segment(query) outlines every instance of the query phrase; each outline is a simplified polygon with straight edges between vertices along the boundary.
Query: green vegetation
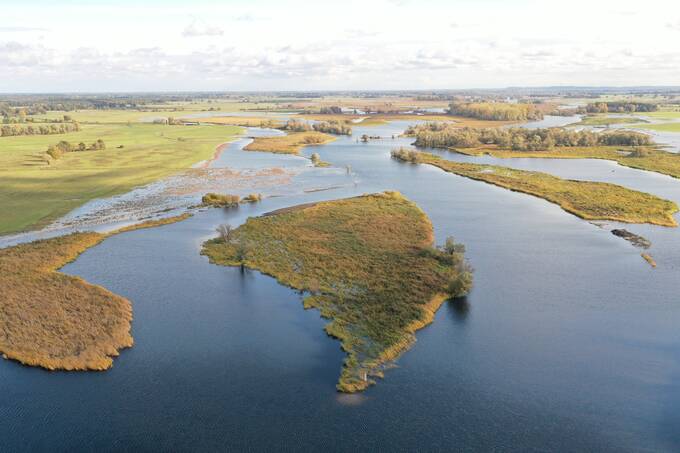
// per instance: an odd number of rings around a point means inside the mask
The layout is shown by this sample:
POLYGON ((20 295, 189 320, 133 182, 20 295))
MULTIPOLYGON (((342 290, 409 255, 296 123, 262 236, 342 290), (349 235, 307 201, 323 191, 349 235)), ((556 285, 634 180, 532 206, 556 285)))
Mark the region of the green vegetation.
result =
POLYGON ((340 121, 335 119, 331 119, 312 124, 307 122, 293 119, 286 122, 280 129, 295 132, 317 131, 319 132, 337 135, 351 135, 353 129, 348 125, 351 121, 347 120, 340 121))
POLYGON ((451 148, 456 152, 468 155, 481 155, 486 154, 500 158, 559 158, 582 159, 601 159, 614 161, 623 166, 642 170, 651 171, 671 176, 680 179, 680 154, 667 152, 651 147, 627 147, 605 146, 581 147, 564 147, 543 151, 517 151, 509 149, 503 149, 493 145, 474 148, 451 148))
POLYGON ((578 122, 571 125, 572 126, 608 126, 618 124, 637 124, 645 121, 641 119, 634 117, 622 117, 600 116, 590 115, 583 118, 578 122))
POLYGON ((256 203, 261 201, 263 197, 262 194, 256 193, 251 193, 244 197, 241 201, 243 203, 256 203))
POLYGON ((14 124, 10 125, 6 124, 0 127, 0 137, 43 135, 65 134, 71 132, 76 132, 80 130, 80 125, 76 122, 62 123, 52 124, 49 123, 37 124, 28 123, 27 125, 20 125, 14 124))
POLYGON ((589 103, 586 107, 586 113, 624 113, 647 112, 653 112, 658 110, 658 105, 653 103, 641 102, 621 102, 614 101, 610 102, 605 102, 589 103))
POLYGON ((649 135, 631 131, 615 131, 600 133, 585 130, 581 131, 576 131, 553 128, 547 129, 536 129, 514 128, 503 129, 497 128, 458 128, 446 123, 427 123, 422 125, 412 126, 407 129, 406 134, 416 137, 415 145, 421 147, 444 148, 472 148, 484 145, 493 145, 518 151, 529 151, 550 150, 556 147, 628 146, 649 146, 654 143, 649 135))
POLYGON ((473 118, 484 120, 503 121, 518 121, 539 120, 543 118, 543 114, 534 104, 513 104, 497 102, 469 103, 464 103, 454 102, 450 104, 449 111, 451 115, 473 118))
POLYGON ((227 194, 207 193, 202 198, 202 204, 206 206, 221 207, 233 207, 238 206, 240 200, 240 196, 227 194))
POLYGON ((348 353, 338 385, 339 391, 352 392, 363 390, 373 382, 369 376, 381 376, 386 363, 397 357, 414 342, 414 332, 432 321, 436 311, 446 298, 464 295, 469 291, 472 282, 471 271, 463 258, 464 248, 450 239, 442 250, 433 248, 433 230, 429 219, 417 206, 397 193, 386 193, 287 208, 258 218, 251 218, 235 231, 226 225, 219 230, 221 237, 205 242, 203 252, 213 263, 231 266, 246 266, 275 277, 283 284, 310 293, 304 301, 305 308, 317 307, 324 317, 333 320, 324 328, 328 334, 340 339, 344 350, 348 353))
POLYGON ((492 184, 515 191, 537 196, 558 205, 568 212, 587 220, 610 220, 631 223, 647 223, 664 226, 678 226, 673 216, 678 211, 678 207, 674 202, 662 199, 653 195, 633 190, 614 184, 586 181, 566 180, 545 173, 517 170, 498 166, 448 161, 432 154, 418 152, 407 149, 398 149, 391 152, 394 158, 407 162, 429 164, 451 173, 492 184))
POLYGON ((674 122, 672 123, 650 124, 637 124, 636 127, 657 131, 662 132, 667 132, 680 133, 680 122, 674 122))
POLYGON ((286 154, 298 154, 303 147, 309 145, 318 145, 327 143, 336 139, 333 136, 315 131, 310 131, 306 132, 295 132, 284 136, 264 137, 257 137, 253 139, 253 142, 242 148, 247 151, 253 151, 268 152, 286 154))
POLYGON ((70 143, 92 143, 100 139, 109 145, 107 152, 68 152, 48 165, 44 152, 52 140, 49 136, 34 136, 2 137, 0 151, 0 234, 40 227, 92 199, 124 193, 137 186, 143 185, 183 170, 200 161, 209 159, 214 155, 216 147, 241 131, 235 127, 197 126, 170 126, 146 124, 113 124, 109 125, 83 125, 81 131, 65 134, 64 140, 70 143))

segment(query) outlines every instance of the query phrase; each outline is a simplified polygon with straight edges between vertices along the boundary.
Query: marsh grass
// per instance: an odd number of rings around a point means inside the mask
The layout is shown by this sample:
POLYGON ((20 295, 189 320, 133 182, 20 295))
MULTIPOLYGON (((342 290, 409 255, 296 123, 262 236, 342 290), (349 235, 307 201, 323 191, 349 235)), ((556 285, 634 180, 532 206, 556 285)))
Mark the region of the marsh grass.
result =
POLYGON ((678 211, 678 206, 673 202, 646 193, 633 190, 614 184, 563 179, 545 173, 519 170, 498 166, 449 161, 432 154, 403 149, 392 151, 393 157, 400 160, 415 163, 429 164, 451 173, 492 184, 511 190, 536 196, 556 204, 566 211, 587 220, 610 220, 631 223, 647 223, 673 227, 678 225, 673 215, 678 211))
POLYGON ((451 150, 461 154, 476 156, 485 155, 501 158, 547 158, 570 159, 597 159, 610 160, 627 167, 654 172, 680 178, 680 154, 667 152, 654 147, 632 147, 610 146, 575 147, 561 147, 543 151, 517 151, 501 148, 491 145, 474 148, 451 148, 451 150))
POLYGON ((149 221, 117 230, 107 235, 91 232, 81 232, 0 249, 0 348, 4 358, 18 361, 26 365, 43 367, 49 370, 105 370, 113 365, 112 357, 118 356, 120 349, 131 347, 134 343, 130 331, 132 312, 130 301, 100 286, 91 284, 78 277, 67 275, 58 271, 61 267, 74 260, 87 249, 96 245, 111 235, 143 228, 150 228, 183 220, 191 215, 185 214, 179 216, 149 221))
POLYGON ((257 137, 243 149, 247 151, 253 151, 268 152, 284 154, 298 154, 303 147, 309 145, 318 145, 327 143, 336 139, 334 136, 315 131, 307 131, 305 132, 297 132, 282 136, 266 137, 257 137))
MULTIPOLYGON (((306 308, 318 308, 323 316, 331 320, 325 329, 328 334, 340 339, 347 354, 337 388, 345 392, 361 391, 374 382, 370 376, 381 376, 385 364, 398 356, 414 342, 414 332, 432 321, 434 314, 449 294, 450 284, 471 270, 464 265, 462 253, 450 254, 432 247, 433 231, 429 219, 416 205, 397 193, 388 192, 347 199, 303 205, 278 211, 265 216, 250 219, 232 233, 230 242, 218 238, 205 242, 202 253, 214 263, 231 266, 243 265, 275 277, 283 284, 310 293, 303 302, 306 308)), ((467 291, 468 287, 452 295, 457 297, 467 291)), ((470 275, 464 275, 469 284, 470 275)))

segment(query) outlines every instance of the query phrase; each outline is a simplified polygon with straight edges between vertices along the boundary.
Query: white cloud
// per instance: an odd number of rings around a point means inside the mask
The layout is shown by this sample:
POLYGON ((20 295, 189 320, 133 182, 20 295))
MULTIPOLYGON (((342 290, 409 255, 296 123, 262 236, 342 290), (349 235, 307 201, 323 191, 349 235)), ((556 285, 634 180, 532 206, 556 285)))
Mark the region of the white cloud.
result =
POLYGON ((186 37, 203 37, 220 36, 224 35, 224 30, 220 27, 212 25, 209 25, 203 21, 196 19, 184 29, 182 35, 186 37))
POLYGON ((631 85, 676 84, 680 57, 675 45, 680 22, 669 22, 669 18, 680 17, 680 3, 675 0, 648 0, 643 9, 636 0, 572 0, 571 7, 561 11, 558 24, 551 4, 534 0, 437 1, 374 0, 346 0, 342 8, 325 8, 323 0, 313 4, 299 0, 262 5, 252 1, 172 3, 161 9, 142 0, 125 7, 110 0, 74 9, 45 5, 37 9, 15 2, 4 6, 0 26, 0 74, 1 90, 42 91, 58 88, 100 90, 176 89, 187 90, 216 89, 292 89, 449 88, 544 84, 626 84, 631 85), (617 11, 616 21, 602 21, 602 17, 617 11), (151 24, 145 19, 153 14, 156 20, 151 24), (60 25, 58 30, 52 28, 56 20, 60 25), (620 30, 636 30, 631 35, 620 30))

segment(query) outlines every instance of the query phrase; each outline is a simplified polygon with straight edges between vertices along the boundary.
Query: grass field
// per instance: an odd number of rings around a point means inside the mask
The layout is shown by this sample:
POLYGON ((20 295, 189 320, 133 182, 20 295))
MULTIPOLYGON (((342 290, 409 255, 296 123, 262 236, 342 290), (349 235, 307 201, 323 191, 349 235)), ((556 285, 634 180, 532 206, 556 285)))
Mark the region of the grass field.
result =
POLYGON ((134 187, 143 185, 187 168, 198 162, 212 157, 218 145, 227 141, 241 132, 240 128, 228 126, 176 126, 141 124, 104 124, 98 125, 83 125, 80 132, 47 136, 0 137, 0 212, 0 234, 38 228, 92 199, 123 193, 134 187), (48 145, 64 140, 77 144, 82 141, 89 143, 99 138, 104 139, 107 149, 95 151, 70 152, 48 165, 43 158, 48 145))
POLYGON ((674 123, 651 124, 638 124, 634 126, 637 127, 656 131, 663 132, 669 132, 680 133, 680 122, 672 122, 674 123))
POLYGON ((385 193, 283 209, 277 213, 250 219, 227 238, 219 238, 205 242, 203 252, 213 263, 231 266, 244 265, 275 277, 282 284, 311 293, 305 300, 305 308, 317 307, 324 317, 332 320, 326 327, 327 333, 340 339, 347 355, 338 385, 339 390, 347 392, 361 391, 373 382, 369 376, 381 376, 386 362, 393 360, 412 344, 415 331, 431 322, 437 309, 449 295, 462 295, 470 288, 471 276, 464 263, 461 249, 448 253, 433 248, 433 230, 429 219, 417 206, 396 192, 385 193))
POLYGON ((316 131, 309 131, 305 132, 299 132, 291 133, 286 135, 270 137, 256 137, 251 143, 244 147, 244 150, 249 151, 267 152, 285 154, 297 154, 304 146, 325 144, 336 139, 334 136, 316 131))
POLYGON ((196 120, 202 123, 213 124, 231 125, 245 127, 259 127, 276 128, 283 125, 283 121, 276 118, 268 117, 254 117, 232 116, 219 116, 221 117, 202 118, 196 120))
POLYGON ((656 172, 680 179, 680 154, 667 152, 652 148, 645 148, 640 155, 636 155, 633 148, 629 147, 602 146, 588 147, 559 147, 544 151, 516 151, 505 149, 501 149, 495 146, 487 146, 478 148, 454 148, 450 150, 463 154, 477 156, 486 154, 500 158, 547 158, 570 159, 597 159, 610 160, 631 168, 656 172))
POLYGON ((518 122, 502 121, 489 121, 442 114, 426 114, 422 115, 410 114, 378 114, 364 115, 342 114, 303 114, 295 116, 302 119, 322 121, 353 121, 364 118, 358 125, 365 126, 372 126, 385 124, 391 121, 416 121, 439 122, 451 122, 461 127, 472 127, 477 128, 498 127, 515 124, 519 124, 518 122))
POLYGON ((640 118, 636 117, 612 117, 605 115, 599 115, 595 116, 589 116, 583 117, 582 121, 569 125, 572 126, 607 126, 615 124, 637 124, 643 122, 640 118))
POLYGON ((433 165, 445 171, 505 188, 539 197, 558 205, 566 211, 587 220, 610 220, 631 223, 645 223, 673 227, 678 225, 673 215, 678 211, 678 206, 673 202, 646 193, 633 190, 617 185, 607 183, 570 180, 559 178, 546 173, 517 170, 505 167, 481 164, 463 163, 445 160, 436 155, 406 150, 395 150, 392 156, 405 161, 433 165))

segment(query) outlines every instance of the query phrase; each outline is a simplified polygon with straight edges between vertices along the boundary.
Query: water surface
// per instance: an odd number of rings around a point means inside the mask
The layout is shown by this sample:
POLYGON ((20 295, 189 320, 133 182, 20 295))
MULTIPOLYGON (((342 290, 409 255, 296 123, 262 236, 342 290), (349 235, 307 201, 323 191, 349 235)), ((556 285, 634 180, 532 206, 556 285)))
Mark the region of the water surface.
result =
MULTIPOLYGON (((0 363, 1 450, 257 450, 324 449, 333 451, 380 450, 420 451, 461 450, 677 451, 680 446, 680 299, 680 235, 677 229, 648 226, 629 227, 652 240, 659 267, 653 270, 639 257, 639 250, 600 227, 577 218, 543 200, 449 174, 435 168, 391 161, 388 153, 393 146, 407 146, 413 140, 394 138, 358 143, 355 138, 363 134, 397 137, 406 124, 398 122, 376 128, 354 127, 354 136, 304 150, 336 165, 336 170, 302 171, 295 180, 299 187, 341 187, 317 192, 290 191, 235 210, 208 210, 178 224, 120 234, 93 248, 63 269, 129 298, 133 302, 135 346, 116 359, 112 370, 101 373, 51 373, 10 362, 0 363), (443 305, 433 324, 417 333, 418 342, 378 384, 359 396, 340 396, 334 389, 343 357, 338 342, 326 336, 317 311, 303 311, 300 295, 255 272, 211 265, 199 253, 200 245, 220 223, 240 224, 249 216, 300 203, 384 190, 398 190, 419 204, 431 218, 439 244, 450 234, 465 243, 475 271, 475 288, 467 299, 443 305)), ((679 200, 680 181, 599 161, 482 158, 475 161, 546 171, 562 176, 616 182, 679 200)), ((278 165, 307 166, 309 161, 298 157, 239 152, 240 141, 220 156, 220 164, 247 167, 278 165)), ((466 156, 442 152, 444 157, 464 161, 466 156)))

